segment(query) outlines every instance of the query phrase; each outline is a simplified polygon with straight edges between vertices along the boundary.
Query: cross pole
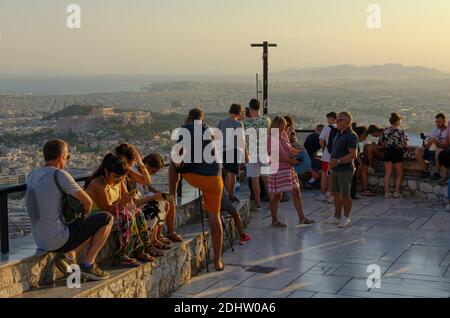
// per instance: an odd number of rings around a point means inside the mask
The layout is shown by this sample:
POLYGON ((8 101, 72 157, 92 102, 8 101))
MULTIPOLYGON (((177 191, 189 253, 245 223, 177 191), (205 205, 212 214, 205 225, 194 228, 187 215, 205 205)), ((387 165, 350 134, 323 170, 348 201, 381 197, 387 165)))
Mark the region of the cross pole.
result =
POLYGON ((251 47, 262 47, 263 49, 263 114, 267 116, 268 110, 268 58, 268 48, 271 47, 277 47, 277 44, 273 44, 268 42, 269 41, 264 41, 263 43, 255 44, 251 44, 251 47))

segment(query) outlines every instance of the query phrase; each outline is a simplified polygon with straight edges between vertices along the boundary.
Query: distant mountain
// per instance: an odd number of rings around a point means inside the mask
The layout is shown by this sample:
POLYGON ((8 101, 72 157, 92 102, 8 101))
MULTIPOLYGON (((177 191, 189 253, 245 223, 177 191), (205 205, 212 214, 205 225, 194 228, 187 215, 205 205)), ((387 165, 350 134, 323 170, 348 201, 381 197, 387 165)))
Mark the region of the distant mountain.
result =
POLYGON ((434 79, 450 78, 450 74, 442 72, 436 69, 417 66, 404 66, 400 64, 385 64, 383 65, 364 66, 342 65, 323 67, 317 67, 301 69, 291 69, 272 74, 274 76, 298 78, 394 78, 417 79, 421 78, 434 79))

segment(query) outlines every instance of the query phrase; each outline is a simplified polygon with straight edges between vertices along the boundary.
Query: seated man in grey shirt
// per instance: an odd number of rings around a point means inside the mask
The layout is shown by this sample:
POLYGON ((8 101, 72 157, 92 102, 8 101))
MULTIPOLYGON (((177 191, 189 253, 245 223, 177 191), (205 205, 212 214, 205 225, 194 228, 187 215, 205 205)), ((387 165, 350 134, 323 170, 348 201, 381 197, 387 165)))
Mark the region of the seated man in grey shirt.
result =
POLYGON ((43 151, 46 165, 31 172, 27 177, 26 207, 31 221, 32 233, 38 248, 42 250, 62 253, 55 261, 56 267, 67 275, 67 267, 76 263, 76 254, 89 242, 89 248, 80 267, 82 277, 91 280, 101 280, 109 278, 109 274, 103 271, 95 264, 95 260, 100 250, 107 240, 113 225, 113 219, 111 215, 104 212, 88 216, 82 220, 78 220, 67 226, 62 220, 62 195, 55 182, 56 177, 63 192, 79 200, 83 205, 87 214, 92 209, 92 201, 87 193, 83 191, 70 174, 63 170, 69 158, 67 143, 57 139, 48 141, 45 145, 43 151))

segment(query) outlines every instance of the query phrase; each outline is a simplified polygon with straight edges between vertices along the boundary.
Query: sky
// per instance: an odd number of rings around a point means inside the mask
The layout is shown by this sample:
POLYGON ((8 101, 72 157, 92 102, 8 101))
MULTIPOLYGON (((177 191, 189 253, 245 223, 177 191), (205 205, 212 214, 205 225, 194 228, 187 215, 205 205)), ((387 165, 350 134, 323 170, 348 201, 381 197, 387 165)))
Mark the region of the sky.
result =
POLYGON ((223 0, 38 0, 0 0, 0 74, 140 75, 158 75, 219 74, 230 75, 253 74, 261 70, 262 50, 250 47, 250 43, 266 40, 277 43, 278 47, 270 50, 270 72, 288 69, 341 64, 368 65, 390 63, 431 67, 450 72, 450 0, 223 0), (72 2, 81 6, 81 29, 69 29, 66 25, 67 14, 66 9, 72 2), (381 7, 381 29, 368 29, 366 22, 368 17, 367 8, 373 2, 381 7))

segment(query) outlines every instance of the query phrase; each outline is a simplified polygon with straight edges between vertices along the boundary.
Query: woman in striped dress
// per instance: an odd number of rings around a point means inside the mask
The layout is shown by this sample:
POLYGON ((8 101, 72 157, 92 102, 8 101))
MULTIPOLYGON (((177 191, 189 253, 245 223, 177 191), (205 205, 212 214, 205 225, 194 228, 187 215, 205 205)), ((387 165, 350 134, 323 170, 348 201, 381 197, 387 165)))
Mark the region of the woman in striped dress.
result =
POLYGON ((299 224, 304 225, 312 224, 314 221, 306 218, 303 212, 298 177, 293 168, 293 166, 301 163, 294 158, 300 152, 290 144, 287 132, 287 124, 285 118, 278 116, 273 119, 270 129, 268 140, 268 153, 271 159, 270 173, 268 179, 268 188, 269 192, 272 196, 271 204, 272 226, 277 227, 285 227, 287 226, 278 220, 278 208, 283 192, 293 192, 293 200, 299 219, 299 224), (278 159, 275 152, 277 149, 279 153, 278 159), (277 135, 275 129, 279 129, 277 135))

